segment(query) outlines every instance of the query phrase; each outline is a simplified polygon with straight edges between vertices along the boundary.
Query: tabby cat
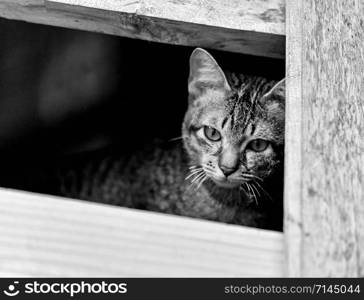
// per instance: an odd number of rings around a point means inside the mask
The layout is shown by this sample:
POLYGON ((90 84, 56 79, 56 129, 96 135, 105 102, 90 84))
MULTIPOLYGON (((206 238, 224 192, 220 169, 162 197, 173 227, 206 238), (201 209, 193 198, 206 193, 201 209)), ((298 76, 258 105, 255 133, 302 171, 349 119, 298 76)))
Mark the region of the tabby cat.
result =
POLYGON ((277 230, 282 230, 282 202, 285 88, 284 80, 278 82, 260 77, 223 72, 212 56, 203 49, 198 48, 194 50, 190 58, 190 72, 188 82, 189 97, 187 110, 182 126, 182 135, 179 142, 158 142, 149 148, 132 153, 128 156, 112 156, 77 170, 62 175, 61 194, 65 196, 123 206, 262 228, 277 230))

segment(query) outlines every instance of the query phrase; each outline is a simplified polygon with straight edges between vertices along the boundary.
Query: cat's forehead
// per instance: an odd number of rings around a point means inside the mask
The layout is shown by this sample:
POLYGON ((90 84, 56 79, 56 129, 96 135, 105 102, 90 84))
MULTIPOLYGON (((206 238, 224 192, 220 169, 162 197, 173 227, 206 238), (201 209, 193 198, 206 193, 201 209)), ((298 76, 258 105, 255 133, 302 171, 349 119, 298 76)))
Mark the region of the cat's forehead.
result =
POLYGON ((248 127, 253 120, 255 115, 255 108, 256 104, 250 97, 246 97, 246 95, 240 96, 236 94, 228 98, 225 102, 225 114, 223 122, 225 124, 236 134, 245 132, 248 127))
POLYGON ((259 96, 255 94, 255 97, 233 97, 227 100, 225 106, 225 118, 220 122, 224 125, 222 129, 225 135, 231 143, 240 143, 247 138, 254 136, 256 137, 275 140, 277 136, 282 135, 279 124, 283 123, 276 120, 269 117, 266 111, 259 102, 259 96))
MULTIPOLYGON (((244 140, 245 138, 253 136, 265 139, 274 140, 280 139, 284 129, 284 121, 281 117, 285 115, 280 112, 275 114, 269 114, 266 107, 265 109, 260 102, 259 104, 259 97, 251 98, 245 98, 241 97, 236 99, 232 99, 226 106, 228 111, 226 124, 231 125, 225 133, 229 136, 232 142, 237 142, 244 140)), ((279 108, 273 107, 277 110, 279 108)))
POLYGON ((206 105, 201 107, 197 116, 197 120, 201 122, 203 124, 207 124, 210 126, 217 128, 221 128, 221 123, 222 121, 225 117, 227 113, 223 105, 215 104, 217 105, 206 105))
POLYGON ((213 125, 217 128, 223 129, 224 128, 228 129, 231 131, 242 130, 242 128, 247 126, 247 122, 253 115, 253 106, 250 98, 238 97, 238 94, 226 95, 219 95, 218 98, 216 94, 213 100, 210 95, 205 95, 209 100, 204 102, 202 97, 200 100, 197 119, 203 122, 209 122, 211 126, 213 125))

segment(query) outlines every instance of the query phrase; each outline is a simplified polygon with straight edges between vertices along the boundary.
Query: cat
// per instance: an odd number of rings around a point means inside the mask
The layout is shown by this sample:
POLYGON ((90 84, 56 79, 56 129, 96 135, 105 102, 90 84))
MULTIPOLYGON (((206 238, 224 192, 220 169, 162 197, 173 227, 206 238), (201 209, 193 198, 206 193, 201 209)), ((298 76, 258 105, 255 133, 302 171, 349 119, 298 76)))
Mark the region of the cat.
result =
POLYGON ((283 179, 285 80, 278 81, 256 76, 250 76, 223 71, 213 57, 205 50, 197 47, 190 56, 190 71, 188 81, 188 106, 182 125, 182 135, 179 141, 168 142, 158 141, 146 148, 124 155, 114 155, 94 161, 71 171, 66 167, 60 173, 59 193, 63 196, 122 206, 210 220, 274 230, 282 230, 283 209, 282 200, 283 179))

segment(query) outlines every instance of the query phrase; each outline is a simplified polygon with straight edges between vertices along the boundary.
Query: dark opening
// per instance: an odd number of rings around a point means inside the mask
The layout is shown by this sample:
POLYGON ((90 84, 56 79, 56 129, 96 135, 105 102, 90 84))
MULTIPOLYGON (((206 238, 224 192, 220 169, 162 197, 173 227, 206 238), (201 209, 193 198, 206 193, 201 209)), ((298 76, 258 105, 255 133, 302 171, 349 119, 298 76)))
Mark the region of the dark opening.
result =
MULTIPOLYGON (((182 120, 187 107, 187 91, 188 61, 193 48, 160 44, 143 41, 25 23, 0 19, 0 186, 43 193, 53 193, 44 170, 66 158, 83 157, 104 151, 130 151, 149 142, 156 137, 165 140, 180 136, 182 120)), ((247 74, 260 75, 274 79, 284 78, 285 61, 209 50, 223 68, 242 71, 247 74)))

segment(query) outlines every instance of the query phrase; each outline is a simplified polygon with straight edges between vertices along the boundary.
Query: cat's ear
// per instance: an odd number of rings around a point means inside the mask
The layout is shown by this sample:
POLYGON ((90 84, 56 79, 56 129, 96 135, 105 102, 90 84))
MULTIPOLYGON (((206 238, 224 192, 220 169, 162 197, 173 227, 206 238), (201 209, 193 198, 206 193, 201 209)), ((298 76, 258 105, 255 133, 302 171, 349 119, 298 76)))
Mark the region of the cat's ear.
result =
POLYGON ((285 79, 283 79, 273 86, 270 91, 267 92, 259 101, 262 106, 265 110, 269 116, 273 117, 277 120, 282 120, 280 121, 284 122, 285 114, 284 109, 285 111, 285 79))
POLYGON ((284 103, 285 97, 285 78, 276 83, 262 98, 262 101, 283 101, 284 103))
POLYGON ((231 89, 226 78, 224 73, 215 60, 208 52, 200 48, 196 48, 191 55, 190 60, 190 70, 188 82, 188 90, 190 95, 194 97, 198 96, 206 89, 220 89, 229 92, 231 89))

